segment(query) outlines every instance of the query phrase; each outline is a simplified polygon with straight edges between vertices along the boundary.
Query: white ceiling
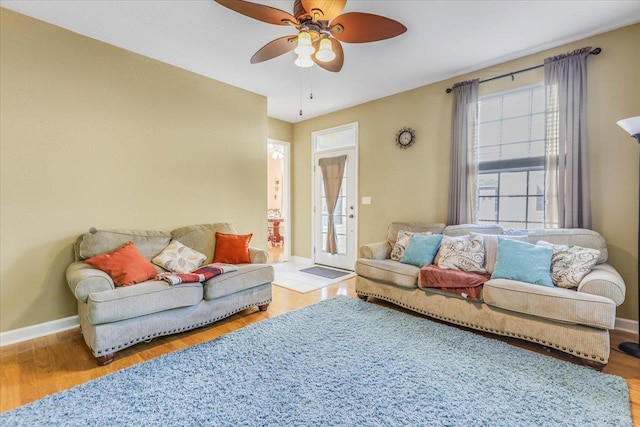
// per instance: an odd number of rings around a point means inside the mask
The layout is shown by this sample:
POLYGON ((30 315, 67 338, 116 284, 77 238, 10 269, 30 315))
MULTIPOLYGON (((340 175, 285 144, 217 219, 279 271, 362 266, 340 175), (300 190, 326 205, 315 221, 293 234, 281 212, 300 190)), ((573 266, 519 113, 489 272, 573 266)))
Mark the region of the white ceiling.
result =
MULTIPOLYGON (((387 16, 404 24, 409 30, 399 37, 379 42, 362 44, 344 44, 345 62, 342 72, 332 73, 315 66, 310 70, 295 67, 293 52, 253 66, 249 61, 254 52, 271 40, 295 32, 292 28, 267 24, 238 14, 210 0, 0 0, 1 6, 105 42, 268 97, 268 116, 291 122, 296 122, 472 71, 640 21, 640 0, 488 1, 349 0, 344 12, 360 11, 387 16), (315 98, 308 99, 311 84, 315 98), (298 115, 302 97, 303 116, 298 115)), ((257 2, 292 12, 293 1, 262 1, 257 2)))

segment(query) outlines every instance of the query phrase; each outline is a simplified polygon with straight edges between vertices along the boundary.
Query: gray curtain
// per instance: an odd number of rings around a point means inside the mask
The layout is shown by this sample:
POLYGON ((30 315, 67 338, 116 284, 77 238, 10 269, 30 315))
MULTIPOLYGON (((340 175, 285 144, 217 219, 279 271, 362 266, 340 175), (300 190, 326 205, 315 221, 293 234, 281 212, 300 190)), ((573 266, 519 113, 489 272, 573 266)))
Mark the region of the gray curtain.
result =
POLYGON ((589 171, 589 160, 587 144, 586 119, 587 73, 587 57, 591 50, 590 46, 570 53, 545 59, 544 65, 546 94, 546 146, 545 163, 546 186, 545 227, 576 228, 591 228, 591 217, 589 171))
POLYGON ((478 96, 479 78, 474 80, 458 83, 453 86, 453 93, 454 97, 452 119, 451 159, 448 216, 446 223, 450 225, 468 223, 475 223, 476 217, 476 190, 478 169, 477 148, 478 107, 478 96))
POLYGON ((328 213, 328 227, 325 251, 332 254, 337 254, 338 250, 337 239, 335 229, 334 215, 337 202, 340 192, 343 179, 347 156, 341 156, 329 158, 323 158, 319 160, 319 165, 321 169, 325 194, 328 213))

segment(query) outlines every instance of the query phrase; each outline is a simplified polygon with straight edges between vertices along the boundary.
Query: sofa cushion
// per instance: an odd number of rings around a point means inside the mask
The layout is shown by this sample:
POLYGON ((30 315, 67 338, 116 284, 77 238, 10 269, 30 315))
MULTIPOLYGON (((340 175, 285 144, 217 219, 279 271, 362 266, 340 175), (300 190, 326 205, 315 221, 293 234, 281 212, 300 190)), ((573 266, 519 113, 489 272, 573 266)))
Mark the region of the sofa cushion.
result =
POLYGON ((188 273, 196 269, 202 265, 207 256, 184 245, 177 240, 173 240, 162 252, 152 259, 153 263, 169 271, 177 273, 188 273))
MULTIPOLYGON (((498 235, 486 234, 481 234, 473 232, 469 236, 482 236, 484 242, 485 258, 485 263, 484 265, 487 273, 492 274, 495 268, 495 266, 497 255, 498 235)), ((528 240, 527 235, 502 235, 500 237, 527 242, 528 240)))
POLYGON ((229 234, 215 232, 216 242, 213 262, 217 263, 238 264, 251 263, 251 258, 249 252, 249 243, 252 237, 252 234, 245 235, 229 234))
POLYGON ((265 284, 270 283, 274 280, 274 271, 272 266, 267 264, 246 264, 244 265, 239 265, 237 271, 225 273, 207 280, 204 284, 204 300, 212 300, 265 284))
POLYGON ((603 329, 613 329, 615 321, 616 309, 616 304, 608 298, 567 289, 555 287, 548 287, 504 279, 492 279, 484 284, 483 299, 486 304, 503 309, 536 316, 547 319, 590 326, 603 329))
POLYGON ((128 242, 133 242, 137 249, 147 260, 151 260, 169 244, 171 237, 169 233, 161 231, 145 230, 112 229, 110 230, 98 230, 92 227, 89 232, 80 236, 76 242, 74 249, 78 260, 82 260, 115 250, 128 242))
POLYGON ((196 305, 202 300, 203 288, 201 283, 188 283, 172 286, 163 281, 146 281, 135 286, 118 288, 112 290, 94 293, 90 294, 87 300, 88 316, 88 321, 94 325, 119 321, 176 308, 196 305))
POLYGON ((417 267, 422 267, 426 265, 432 264, 435 256, 438 251, 443 236, 439 234, 435 235, 428 235, 414 234, 402 256, 401 263, 413 265, 417 267))
POLYGON ((419 268, 412 265, 402 263, 389 259, 385 260, 361 259, 356 260, 355 268, 355 272, 359 275, 367 278, 402 287, 409 288, 416 288, 419 268))
POLYGON ((484 266, 484 243, 481 235, 477 234, 473 236, 467 235, 456 237, 445 236, 442 240, 438 254, 439 256, 437 262, 438 267, 442 269, 453 269, 462 271, 482 274, 486 273, 484 266))
POLYGON ((141 255, 132 242, 129 242, 113 251, 95 256, 86 260, 84 262, 106 273, 111 277, 116 287, 120 287, 129 286, 152 279, 156 274, 156 268, 146 259, 141 255))
POLYGON ((551 276, 555 286, 566 288, 576 288, 582 280, 591 270, 595 265, 599 257, 600 253, 597 249, 586 248, 570 245, 556 245, 543 241, 539 241, 536 245, 551 247, 553 252, 551 267, 551 276))
POLYGON ((434 234, 441 234, 445 226, 446 225, 438 223, 436 224, 431 224, 415 222, 394 222, 389 225, 387 235, 387 240, 392 248, 395 244, 397 240, 397 235, 400 230, 403 230, 413 232, 430 232, 434 234))
POLYGON ((171 237, 188 247, 193 249, 206 255, 206 259, 204 264, 208 264, 212 262, 214 254, 216 240, 215 239, 215 232, 231 234, 237 234, 236 230, 232 224, 228 223, 213 223, 207 224, 193 225, 179 228, 171 232, 171 237))
POLYGON ((558 245, 572 245, 587 248, 596 249, 600 251, 600 255, 598 259, 598 264, 606 262, 608 257, 607 245, 605 239, 596 231, 585 229, 562 229, 540 229, 528 231, 528 242, 534 244, 541 240, 558 245))
POLYGON ((400 261, 402 258, 406 249, 411 241, 414 235, 421 235, 425 236, 432 235, 432 232, 420 232, 418 233, 404 230, 400 230, 397 235, 396 243, 395 243, 390 254, 390 259, 400 261))
POLYGON ((550 271, 553 252, 552 248, 539 246, 506 238, 498 237, 498 243, 497 258, 494 272, 492 273, 491 278, 498 278, 514 280, 545 286, 553 286, 550 271))

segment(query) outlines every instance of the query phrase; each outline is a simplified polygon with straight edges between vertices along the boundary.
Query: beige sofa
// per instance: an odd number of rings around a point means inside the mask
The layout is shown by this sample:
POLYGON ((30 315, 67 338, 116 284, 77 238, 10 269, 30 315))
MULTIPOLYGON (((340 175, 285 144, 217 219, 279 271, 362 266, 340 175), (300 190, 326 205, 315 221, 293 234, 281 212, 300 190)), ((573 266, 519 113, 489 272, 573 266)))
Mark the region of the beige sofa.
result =
MULTIPOLYGON (((107 364, 114 359, 115 352, 143 341, 204 326, 253 306, 265 311, 272 299, 271 284, 274 276, 273 267, 267 264, 269 255, 263 250, 250 248, 251 264, 238 265, 238 270, 214 277, 203 283, 187 283, 171 286, 167 282, 153 280, 126 287, 115 287, 112 278, 102 271, 91 267, 82 260, 116 249, 131 240, 145 258, 150 260, 163 250, 173 239, 206 255, 205 264, 211 263, 214 255, 216 232, 237 234, 234 227, 226 222, 183 227, 171 232, 144 230, 93 230, 79 237, 75 245, 76 261, 67 268, 66 275, 70 289, 77 300, 79 321, 84 339, 99 364, 107 364)), ((165 272, 161 267, 156 267, 158 272, 165 272)))
POLYGON ((451 236, 460 236, 474 232, 484 234, 504 234, 500 226, 427 224, 395 222, 389 226, 386 241, 361 246, 356 266, 356 293, 363 299, 370 297, 382 299, 431 317, 462 326, 492 333, 526 340, 576 356, 589 366, 600 370, 608 363, 610 351, 609 330, 614 328, 617 307, 625 299, 625 284, 618 272, 607 262, 607 247, 604 238, 596 232, 583 229, 546 229, 529 231, 526 239, 530 244, 542 240, 556 244, 568 244, 601 250, 597 264, 575 289, 548 287, 503 279, 491 279, 483 285, 481 301, 474 301, 436 289, 419 288, 419 268, 389 259, 399 230, 439 233, 451 236))

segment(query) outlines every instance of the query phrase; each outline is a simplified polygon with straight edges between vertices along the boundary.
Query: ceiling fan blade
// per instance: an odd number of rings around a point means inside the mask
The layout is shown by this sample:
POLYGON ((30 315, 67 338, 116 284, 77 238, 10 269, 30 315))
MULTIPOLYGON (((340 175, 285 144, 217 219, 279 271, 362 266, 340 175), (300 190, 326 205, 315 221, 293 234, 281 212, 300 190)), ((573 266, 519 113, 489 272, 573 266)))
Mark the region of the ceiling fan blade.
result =
POLYGON ((219 4, 228 8, 236 12, 263 22, 279 25, 290 25, 287 21, 291 21, 293 24, 297 24, 297 19, 290 14, 282 10, 263 5, 240 0, 214 0, 219 4))
POLYGON ((302 5, 307 13, 312 16, 314 20, 329 21, 333 19, 342 12, 346 4, 347 0, 302 0, 302 5), (313 11, 314 9, 319 11, 317 17, 313 11))
POLYGON ((330 30, 333 37, 343 42, 354 43, 361 43, 377 41, 395 37, 407 31, 407 29, 404 25, 394 20, 379 15, 357 12, 342 14, 332 21, 330 30))
MULTIPOLYGON (((344 62, 344 54, 342 46, 340 42, 334 38, 330 38, 332 45, 332 51, 336 54, 336 58, 334 60, 327 62, 323 62, 316 59, 314 54, 312 57, 313 61, 319 66, 324 69, 333 72, 338 72, 342 69, 344 62)), ((317 40, 314 45, 317 51, 319 46, 319 42, 317 40)))
POLYGON ((297 36, 286 36, 274 40, 268 43, 256 52, 252 57, 250 61, 253 64, 269 60, 288 52, 292 50, 296 47, 297 36))

